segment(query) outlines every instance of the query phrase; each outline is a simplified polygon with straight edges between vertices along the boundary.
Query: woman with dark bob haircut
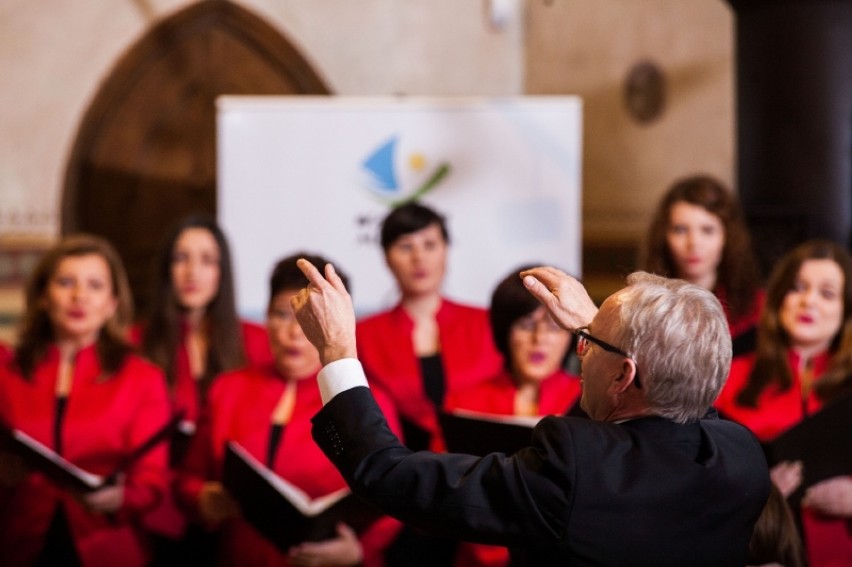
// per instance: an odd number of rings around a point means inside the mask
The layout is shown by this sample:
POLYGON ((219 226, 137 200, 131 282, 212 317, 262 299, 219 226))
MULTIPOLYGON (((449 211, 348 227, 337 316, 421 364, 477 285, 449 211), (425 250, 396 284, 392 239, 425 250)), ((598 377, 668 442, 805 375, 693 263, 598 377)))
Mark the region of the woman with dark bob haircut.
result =
MULTIPOLYGON (((404 441, 409 448, 442 451, 446 448, 438 424, 436 409, 442 407, 447 396, 457 389, 470 387, 496 374, 501 367, 501 359, 493 344, 487 312, 483 309, 452 302, 442 295, 449 245, 449 234, 444 217, 432 209, 416 202, 410 202, 394 209, 385 217, 381 229, 381 241, 386 263, 396 281, 400 295, 399 303, 391 309, 359 321, 357 328, 358 354, 368 378, 386 391, 396 404, 402 424, 404 441)), ((454 541, 432 538, 406 528, 388 552, 388 565, 446 565, 452 563, 456 545, 454 541)))
POLYGON ((543 306, 525 288, 518 274, 541 264, 535 264, 512 271, 501 281, 492 293, 489 314, 494 342, 504 359, 503 371, 489 380, 472 388, 457 391, 448 399, 447 408, 460 408, 507 415, 536 416, 565 414, 572 410, 580 395, 579 377, 566 373, 564 369, 573 339, 571 333, 559 327, 547 314, 543 306))
POLYGON ((409 446, 443 450, 435 410, 442 406, 446 395, 456 389, 470 386, 496 374, 502 362, 493 345, 487 313, 484 309, 459 304, 442 297, 441 290, 445 275, 449 240, 445 219, 429 207, 412 201, 393 210, 385 217, 381 230, 381 240, 386 262, 397 283, 401 298, 395 308, 359 321, 358 329, 359 356, 369 378, 383 387, 397 402, 409 446))
POLYGON ((126 465, 115 483, 88 493, 67 489, 34 470, 28 470, 20 459, 0 450, 0 564, 10 567, 36 565, 98 565, 117 564, 126 567, 147 566, 150 556, 145 534, 137 528, 140 517, 160 500, 166 488, 167 446, 163 443, 127 464, 133 453, 167 424, 170 408, 163 371, 134 354, 126 338, 132 315, 132 302, 124 268, 114 248, 100 237, 76 235, 64 238, 43 256, 26 285, 26 307, 14 360, 0 370, 0 421, 24 432, 75 465, 94 474, 107 475, 126 465))
POLYGON ((754 332, 763 301, 763 293, 760 287, 760 276, 752 250, 750 239, 739 204, 733 193, 712 177, 699 175, 677 180, 661 199, 649 230, 644 257, 644 270, 664 276, 680 278, 713 291, 725 309, 734 342, 734 355, 754 350, 754 332))
MULTIPOLYGON (((852 259, 845 250, 832 242, 816 240, 802 244, 786 255, 776 266, 769 281, 765 308, 760 320, 756 353, 734 360, 728 380, 716 404, 723 413, 749 427, 763 443, 770 442, 795 425, 833 403, 852 395, 852 259)), ((802 524, 810 566, 852 564, 852 536, 848 529, 852 514, 852 478, 847 474, 819 482, 807 488, 802 504, 802 524)), ((788 496, 798 489, 803 479, 802 463, 798 462, 782 462, 770 469, 773 480, 784 495, 788 496)))
MULTIPOLYGON (((446 409, 462 409, 493 414, 532 417, 569 414, 584 415, 578 404, 581 392, 580 377, 566 373, 564 368, 573 340, 572 334, 556 324, 541 304, 524 286, 519 276, 520 272, 542 264, 536 264, 516 269, 508 274, 497 286, 492 294, 489 312, 494 341, 504 360, 504 370, 485 382, 453 393, 447 398, 446 409)), ((458 565, 497 567, 508 565, 509 557, 507 548, 464 543, 460 546, 458 565)))

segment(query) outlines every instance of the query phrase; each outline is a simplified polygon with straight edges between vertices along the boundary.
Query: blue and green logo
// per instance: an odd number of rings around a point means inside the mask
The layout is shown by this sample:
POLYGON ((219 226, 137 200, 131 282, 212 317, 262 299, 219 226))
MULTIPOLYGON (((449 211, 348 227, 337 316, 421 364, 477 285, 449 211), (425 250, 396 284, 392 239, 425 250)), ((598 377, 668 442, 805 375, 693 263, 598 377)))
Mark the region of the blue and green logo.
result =
POLYGON ((399 136, 394 136, 383 143, 362 162, 362 169, 366 176, 366 187, 373 195, 395 207, 420 198, 435 188, 450 172, 449 162, 440 162, 432 172, 427 172, 428 160, 422 152, 413 151, 404 156, 398 156, 399 136))

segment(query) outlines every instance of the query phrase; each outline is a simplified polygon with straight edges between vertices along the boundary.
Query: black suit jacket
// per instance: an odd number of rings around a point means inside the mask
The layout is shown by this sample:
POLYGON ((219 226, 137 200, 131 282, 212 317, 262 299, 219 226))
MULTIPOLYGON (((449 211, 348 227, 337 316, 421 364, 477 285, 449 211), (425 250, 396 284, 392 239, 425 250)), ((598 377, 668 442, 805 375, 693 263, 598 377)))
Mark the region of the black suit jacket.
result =
POLYGON ((536 565, 688 566, 743 567, 754 522, 762 510, 769 491, 768 469, 759 444, 744 427, 715 418, 684 425, 654 417, 613 424, 568 417, 543 418, 533 433, 531 446, 512 456, 493 454, 480 458, 457 454, 413 453, 402 445, 389 429, 368 388, 357 387, 337 395, 314 417, 313 438, 339 469, 356 493, 398 519, 434 533, 471 541, 510 546, 514 563, 536 565))

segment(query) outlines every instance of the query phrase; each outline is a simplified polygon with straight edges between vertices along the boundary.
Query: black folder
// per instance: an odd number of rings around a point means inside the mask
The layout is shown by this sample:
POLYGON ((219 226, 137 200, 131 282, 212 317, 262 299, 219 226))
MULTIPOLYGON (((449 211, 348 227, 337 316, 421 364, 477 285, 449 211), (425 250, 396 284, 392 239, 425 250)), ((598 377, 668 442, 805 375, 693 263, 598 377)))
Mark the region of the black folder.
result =
POLYGON ((124 458, 121 462, 109 475, 98 475, 80 468, 21 430, 9 427, 5 424, 0 424, 3 436, 7 438, 6 449, 22 457, 29 467, 40 472, 46 476, 55 484, 66 489, 85 492, 92 492, 115 482, 117 476, 126 470, 130 465, 169 437, 183 415, 177 414, 158 430, 124 458))
POLYGON ((446 446, 449 452, 470 454, 480 456, 495 452, 510 454, 530 445, 532 430, 541 417, 529 418, 483 413, 463 410, 439 411, 438 417, 446 446))
POLYGON ((803 481, 802 488, 806 488, 825 479, 852 473, 852 399, 852 395, 845 396, 827 404, 818 412, 806 418, 764 446, 768 463, 772 466, 782 461, 794 461, 799 460, 803 462, 803 481))
POLYGON ((345 487, 332 493, 313 500, 299 488, 279 476, 263 465, 236 442, 230 440, 226 446, 223 474, 223 485, 240 506, 242 517, 267 539, 284 553, 293 545, 307 541, 320 541, 336 536, 336 524, 343 522, 359 532, 366 528, 382 514, 379 510, 363 501, 345 487))
POLYGON ((193 421, 180 420, 172 432, 170 441, 169 464, 170 468, 175 469, 179 469, 183 463, 196 430, 196 425, 193 421))

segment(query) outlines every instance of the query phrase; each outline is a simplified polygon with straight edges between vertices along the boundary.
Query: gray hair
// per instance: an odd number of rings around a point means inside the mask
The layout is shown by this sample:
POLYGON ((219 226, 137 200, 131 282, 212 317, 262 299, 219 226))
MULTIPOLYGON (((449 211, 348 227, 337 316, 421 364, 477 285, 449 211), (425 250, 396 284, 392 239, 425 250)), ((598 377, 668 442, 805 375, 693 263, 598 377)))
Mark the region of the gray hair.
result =
POLYGON ((628 287, 618 293, 621 329, 618 343, 636 360, 642 387, 650 407, 659 415, 683 423, 701 418, 717 397, 729 374, 732 351, 731 336, 724 312, 717 298, 705 288, 676 279, 669 279, 642 272, 635 272, 627 277, 628 287))

